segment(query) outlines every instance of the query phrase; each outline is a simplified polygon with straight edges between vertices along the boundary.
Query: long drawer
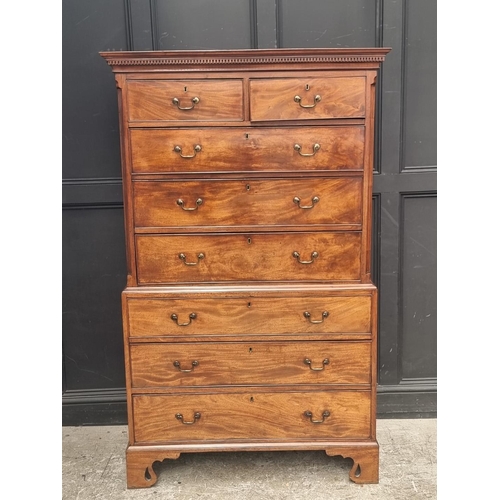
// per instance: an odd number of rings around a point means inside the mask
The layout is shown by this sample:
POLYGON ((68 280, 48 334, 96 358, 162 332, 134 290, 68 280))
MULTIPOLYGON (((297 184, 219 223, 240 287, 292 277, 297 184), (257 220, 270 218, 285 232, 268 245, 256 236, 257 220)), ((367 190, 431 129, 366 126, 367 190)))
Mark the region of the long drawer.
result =
POLYGON ((364 158, 364 136, 365 130, 363 126, 333 127, 247 128, 150 129, 130 129, 132 168, 133 173, 218 172, 255 171, 301 171, 322 170, 326 171, 347 170, 362 170, 364 158))
POLYGON ((330 295, 306 296, 288 296, 282 293, 280 297, 255 294, 241 297, 227 297, 220 293, 213 297, 165 298, 142 296, 138 294, 125 294, 125 305, 129 338, 178 337, 212 335, 270 335, 293 334, 350 333, 366 334, 371 332, 372 312, 372 296, 365 295, 334 296, 330 295))
POLYGON ((154 284, 182 282, 270 281, 294 280, 326 281, 360 280, 361 266, 361 232, 310 232, 277 234, 273 233, 187 235, 136 235, 136 243, 137 275, 139 284, 154 284))
POLYGON ((369 384, 371 380, 371 365, 370 360, 371 342, 339 342, 236 342, 195 344, 191 343, 161 344, 134 344, 130 346, 132 388, 226 385, 314 384, 369 384))
POLYGON ((206 440, 255 439, 298 439, 325 438, 363 439, 370 437, 371 393, 367 391, 275 392, 253 392, 248 390, 240 393, 210 393, 178 395, 133 395, 134 434, 136 443, 157 443, 173 441, 206 440))
POLYGON ((217 181, 137 181, 133 183, 134 222, 136 227, 149 228, 200 226, 285 226, 305 224, 350 225, 360 228, 362 220, 362 193, 363 181, 361 177, 346 177, 342 178, 313 179, 217 181))

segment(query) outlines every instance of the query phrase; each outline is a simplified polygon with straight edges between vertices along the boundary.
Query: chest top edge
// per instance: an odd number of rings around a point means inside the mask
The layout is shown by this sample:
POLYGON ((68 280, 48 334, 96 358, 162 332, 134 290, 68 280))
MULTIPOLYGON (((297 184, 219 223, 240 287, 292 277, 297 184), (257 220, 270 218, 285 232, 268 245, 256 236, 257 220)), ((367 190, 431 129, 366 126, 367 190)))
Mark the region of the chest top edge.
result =
POLYGON ((391 49, 383 47, 372 47, 368 48, 333 48, 311 49, 265 49, 178 51, 103 51, 99 53, 112 68, 114 72, 120 73, 139 72, 166 72, 183 70, 204 71, 223 69, 253 70, 322 69, 378 69, 391 49))

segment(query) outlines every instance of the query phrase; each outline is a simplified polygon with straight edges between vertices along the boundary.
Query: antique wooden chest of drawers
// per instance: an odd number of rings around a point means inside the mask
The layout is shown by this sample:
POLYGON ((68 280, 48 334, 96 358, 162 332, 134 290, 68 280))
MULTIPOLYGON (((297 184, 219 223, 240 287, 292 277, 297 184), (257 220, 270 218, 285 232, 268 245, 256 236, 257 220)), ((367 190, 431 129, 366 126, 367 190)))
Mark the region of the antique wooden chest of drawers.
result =
POLYGON ((379 452, 376 436, 377 318, 377 291, 370 277, 372 182, 376 76, 388 49, 289 49, 186 52, 102 52, 116 76, 120 118, 128 281, 122 297, 129 432, 127 455, 128 488, 150 486, 157 480, 153 462, 177 458, 182 453, 218 451, 324 450, 328 454, 352 458, 351 480, 360 483, 378 482, 379 452))

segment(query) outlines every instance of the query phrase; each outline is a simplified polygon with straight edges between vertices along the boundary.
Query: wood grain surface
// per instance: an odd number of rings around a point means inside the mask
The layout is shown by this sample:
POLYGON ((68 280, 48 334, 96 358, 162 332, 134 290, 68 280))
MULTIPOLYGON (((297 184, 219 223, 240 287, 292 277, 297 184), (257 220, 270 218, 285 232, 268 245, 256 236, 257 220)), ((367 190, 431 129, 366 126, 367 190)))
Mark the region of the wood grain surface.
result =
POLYGON ((340 342, 243 342, 167 344, 134 344, 130 346, 130 355, 132 370, 132 388, 226 385, 319 384, 370 384, 371 342, 340 342))
POLYGON ((170 182, 166 181, 135 181, 133 185, 134 197, 134 219, 136 227, 147 228, 165 228, 174 227, 182 229, 189 226, 227 226, 231 227, 246 226, 284 226, 321 224, 342 226, 347 225, 356 226, 359 230, 362 219, 362 191, 363 179, 359 177, 341 178, 299 179, 281 180, 271 179, 267 180, 199 181, 170 182))
POLYGON ((259 334, 263 335, 305 333, 371 333, 371 296, 330 296, 326 294, 306 297, 261 297, 253 295, 241 298, 224 298, 214 294, 214 298, 150 298, 146 295, 140 298, 128 297, 126 302, 128 318, 129 337, 183 336, 219 334, 259 334), (310 312, 312 321, 323 321, 320 323, 312 323, 305 317, 304 312, 310 312), (192 312, 197 316, 186 326, 178 326, 189 322, 192 312), (325 319, 322 315, 325 311, 329 314, 325 319), (171 318, 172 314, 177 316, 177 321, 171 318))
POLYGON ((316 232, 286 234, 268 233, 188 235, 136 235, 136 242, 138 283, 142 284, 192 282, 263 281, 298 280, 323 281, 360 280, 360 262, 361 232, 316 232), (294 252, 298 252, 298 257, 294 257, 294 252), (312 257, 317 252, 317 258, 312 257), (183 261, 181 255, 186 256, 183 261))
POLYGON ((193 395, 133 395, 134 421, 136 443, 158 443, 171 441, 233 439, 249 439, 257 437, 261 439, 292 438, 326 438, 330 439, 349 438, 357 439, 368 438, 370 434, 370 416, 371 396, 370 391, 272 392, 253 392, 248 390, 240 393, 210 393, 205 391, 201 394, 193 395), (325 420, 321 423, 312 423, 311 418, 304 415, 306 411, 311 412, 313 421, 325 420), (175 416, 180 413, 185 423, 175 416), (325 411, 329 412, 329 417, 322 417, 325 411), (200 413, 200 419, 195 419, 195 413, 200 413))
POLYGON ((331 171, 342 170, 363 170, 364 130, 363 126, 335 127, 238 128, 148 129, 130 129, 132 172, 137 173, 213 172, 258 171, 266 172, 270 171, 289 172, 319 170, 331 171), (312 156, 301 156, 295 148, 296 143, 300 146, 302 154, 312 154, 314 145, 319 143, 320 149, 312 156), (192 158, 183 158, 173 149, 177 146, 181 147, 183 156, 193 156, 197 145, 202 149, 192 158))
POLYGON ((252 121, 284 120, 342 118, 364 117, 365 111, 365 77, 323 77, 317 78, 304 76, 300 78, 273 79, 269 78, 255 79, 250 79, 250 115, 252 121), (320 96, 321 100, 315 103, 315 96, 320 96), (294 100, 296 96, 300 97, 300 104, 294 100), (311 108, 300 107, 305 106, 315 106, 311 108))
POLYGON ((243 117, 243 85, 242 80, 236 79, 232 80, 138 80, 129 82, 127 88, 128 96, 128 116, 130 121, 154 120, 171 121, 197 121, 201 120, 220 121, 241 121, 243 117), (193 98, 198 98, 200 102, 193 104, 193 98), (178 105, 173 103, 174 98, 178 99, 178 105), (179 105, 182 108, 193 108, 185 110, 179 109, 179 105))

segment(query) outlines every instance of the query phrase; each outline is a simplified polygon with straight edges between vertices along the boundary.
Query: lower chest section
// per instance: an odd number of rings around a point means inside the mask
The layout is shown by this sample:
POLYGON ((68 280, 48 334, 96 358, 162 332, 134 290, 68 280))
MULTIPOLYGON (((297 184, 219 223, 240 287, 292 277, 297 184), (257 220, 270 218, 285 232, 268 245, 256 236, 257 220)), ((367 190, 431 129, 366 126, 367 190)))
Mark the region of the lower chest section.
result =
POLYGON ((168 288, 147 288, 124 292, 124 318, 132 441, 136 444, 206 441, 317 440, 366 440, 373 434, 376 321, 376 292, 374 286, 342 287, 331 286, 266 288, 262 287, 168 288))

